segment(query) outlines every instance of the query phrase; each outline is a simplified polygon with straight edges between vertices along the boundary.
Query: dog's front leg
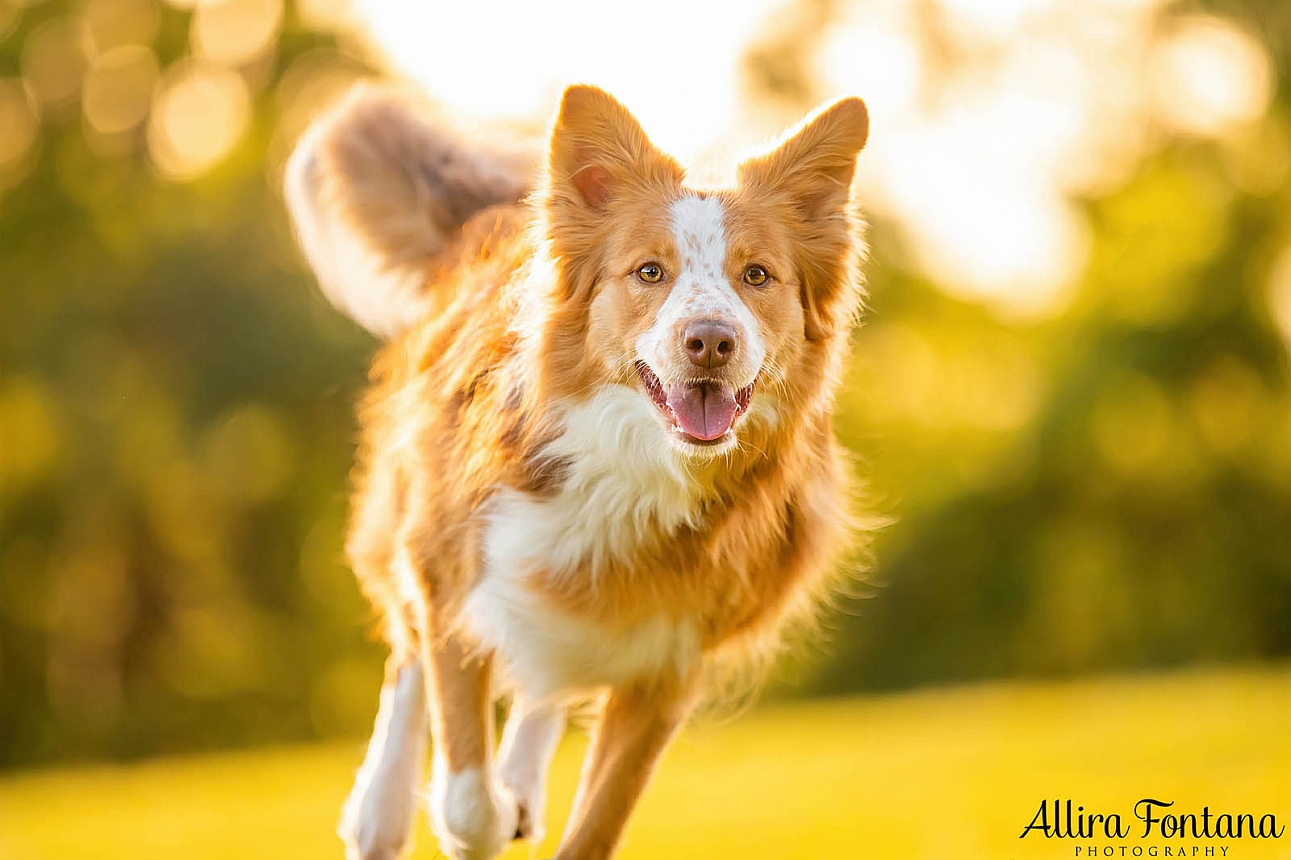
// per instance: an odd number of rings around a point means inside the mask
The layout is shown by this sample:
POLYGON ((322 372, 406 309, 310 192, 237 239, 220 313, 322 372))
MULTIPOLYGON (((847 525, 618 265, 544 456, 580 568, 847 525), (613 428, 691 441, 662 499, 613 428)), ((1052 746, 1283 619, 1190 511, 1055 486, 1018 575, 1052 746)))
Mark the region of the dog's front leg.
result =
POLYGON ((692 707, 696 688, 695 677, 687 677, 626 685, 612 690, 606 702, 586 759, 572 815, 555 860, 604 860, 612 856, 631 811, 646 785, 661 754, 692 707))
POLYGON ((427 727, 423 673, 419 659, 398 647, 387 662, 385 683, 381 691, 379 709, 372 737, 354 786, 343 810, 339 833, 344 841, 348 860, 395 860, 402 852, 409 835, 416 806, 415 799, 425 751, 427 727))
POLYGON ((489 860, 501 852, 516 832, 517 816, 516 805, 496 784, 492 770, 493 717, 489 685, 489 657, 471 652, 452 633, 436 637, 426 648, 429 683, 429 699, 434 747, 434 766, 430 799, 432 820, 443 852, 454 860, 489 860))

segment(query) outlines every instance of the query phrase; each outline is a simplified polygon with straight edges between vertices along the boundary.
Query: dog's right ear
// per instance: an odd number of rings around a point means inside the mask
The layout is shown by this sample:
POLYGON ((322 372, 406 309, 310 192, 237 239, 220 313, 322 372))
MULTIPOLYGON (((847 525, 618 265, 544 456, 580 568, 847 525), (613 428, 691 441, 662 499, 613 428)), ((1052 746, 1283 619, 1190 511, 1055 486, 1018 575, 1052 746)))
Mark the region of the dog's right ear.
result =
POLYGON ((668 190, 680 185, 683 173, 677 162, 654 147, 637 121, 624 106, 603 90, 590 85, 577 85, 566 88, 550 139, 546 208, 550 226, 556 231, 563 226, 601 223, 601 215, 614 200, 633 188, 652 187, 668 190))

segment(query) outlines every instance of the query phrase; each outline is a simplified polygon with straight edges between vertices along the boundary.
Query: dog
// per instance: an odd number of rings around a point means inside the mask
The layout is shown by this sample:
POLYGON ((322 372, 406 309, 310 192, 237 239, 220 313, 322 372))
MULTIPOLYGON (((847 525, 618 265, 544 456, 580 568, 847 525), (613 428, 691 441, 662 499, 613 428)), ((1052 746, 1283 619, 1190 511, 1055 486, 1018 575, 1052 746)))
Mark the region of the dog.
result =
POLYGON ((428 737, 434 740, 429 812, 443 852, 455 860, 489 860, 515 839, 542 840, 547 772, 573 702, 594 700, 597 720, 558 860, 609 858, 663 750, 700 697, 712 668, 773 654, 785 630, 814 613, 828 595, 855 528, 848 463, 830 425, 833 402, 862 298, 860 221, 850 188, 869 125, 865 103, 849 97, 819 110, 763 152, 741 162, 733 188, 693 186, 679 163, 656 148, 628 109, 603 90, 581 84, 565 90, 544 156, 490 144, 416 111, 402 96, 370 87, 348 97, 303 135, 287 166, 286 199, 303 252, 331 301, 384 340, 360 412, 362 432, 347 556, 391 646, 375 729, 339 827, 351 860, 395 858, 408 843, 428 737), (512 701, 495 751, 495 697, 512 701))

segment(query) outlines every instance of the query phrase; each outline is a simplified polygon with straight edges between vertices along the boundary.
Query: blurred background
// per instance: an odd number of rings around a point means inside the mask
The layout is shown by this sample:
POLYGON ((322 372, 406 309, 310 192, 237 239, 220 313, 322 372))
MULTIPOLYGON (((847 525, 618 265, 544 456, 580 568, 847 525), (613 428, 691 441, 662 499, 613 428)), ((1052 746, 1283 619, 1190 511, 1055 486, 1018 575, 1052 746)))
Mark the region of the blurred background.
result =
POLYGON ((453 111, 541 131, 565 83, 589 80, 618 94, 662 147, 691 163, 726 162, 827 98, 855 92, 868 100, 873 125, 857 185, 871 226, 870 313, 858 334, 837 421, 879 512, 895 520, 878 538, 872 572, 814 647, 788 663, 771 697, 796 698, 971 682, 1040 679, 1192 666, 1251 667, 1291 655, 1291 4, 1261 0, 763 0, 715 4, 668 0, 616 10, 608 3, 421 3, 381 0, 0 0, 0 768, 12 769, 364 735, 373 715, 383 659, 341 551, 358 396, 374 341, 325 305, 294 247, 279 191, 283 161, 308 120, 358 79, 406 77, 453 111))

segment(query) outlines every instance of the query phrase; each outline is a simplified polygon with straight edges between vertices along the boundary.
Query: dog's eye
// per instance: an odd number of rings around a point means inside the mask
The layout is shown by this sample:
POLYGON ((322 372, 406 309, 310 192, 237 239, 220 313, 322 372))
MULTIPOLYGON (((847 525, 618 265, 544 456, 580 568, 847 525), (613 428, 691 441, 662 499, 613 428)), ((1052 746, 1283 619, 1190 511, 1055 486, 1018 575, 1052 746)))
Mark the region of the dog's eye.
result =
POLYGON ((768 273, 762 266, 756 265, 752 265, 746 268, 744 275, 744 281, 752 286, 762 286, 766 284, 770 277, 768 273))
POLYGON ((660 282, 663 278, 663 271, 660 265, 656 263, 646 263, 638 268, 636 272, 638 278, 643 282, 652 284, 660 282))

